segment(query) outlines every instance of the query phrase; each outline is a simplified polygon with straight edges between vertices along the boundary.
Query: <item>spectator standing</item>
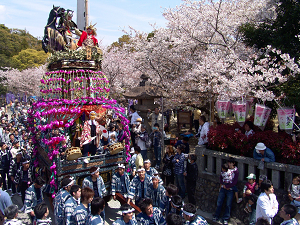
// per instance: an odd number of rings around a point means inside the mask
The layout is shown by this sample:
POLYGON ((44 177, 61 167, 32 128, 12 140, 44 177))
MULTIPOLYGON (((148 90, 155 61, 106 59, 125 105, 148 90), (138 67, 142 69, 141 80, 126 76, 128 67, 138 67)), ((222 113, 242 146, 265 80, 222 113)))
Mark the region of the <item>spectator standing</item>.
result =
POLYGON ((174 173, 172 159, 173 161, 174 155, 175 155, 174 150, 172 145, 168 145, 166 148, 166 152, 164 157, 163 160, 164 165, 162 173, 163 175, 166 179, 166 186, 168 186, 170 184, 174 184, 174 173))
POLYGON ((233 166, 231 166, 230 167, 231 162, 222 165, 222 171, 220 175, 220 189, 217 201, 217 208, 213 217, 213 221, 215 221, 219 220, 219 218, 221 211, 223 203, 226 196, 226 204, 225 211, 223 215, 223 224, 226 225, 228 224, 228 220, 230 219, 230 214, 232 203, 233 198, 235 192, 234 187, 237 183, 238 177, 238 170, 233 171, 229 169, 233 166))
POLYGON ((176 149, 177 147, 177 146, 182 144, 182 145, 186 146, 185 147, 184 153, 186 154, 189 154, 190 149, 188 141, 189 141, 189 138, 187 137, 183 137, 183 138, 182 140, 178 140, 174 146, 176 149))
POLYGON ((278 210, 278 204, 272 183, 270 180, 266 180, 261 183, 261 189, 262 193, 259 196, 257 201, 256 214, 256 220, 261 217, 262 217, 268 220, 268 221, 271 225, 273 217, 277 214, 278 210))
POLYGON ((154 127, 156 123, 158 124, 162 131, 163 131, 163 124, 166 124, 166 121, 165 121, 163 116, 159 109, 159 107, 155 107, 154 112, 151 113, 151 111, 149 108, 148 113, 147 115, 149 120, 150 118, 151 122, 151 126, 154 127))
POLYGON ((196 137, 198 137, 198 145, 206 145, 208 142, 208 137, 207 137, 209 130, 209 124, 210 123, 206 122, 206 117, 202 115, 201 117, 200 115, 199 121, 199 125, 200 125, 198 130, 198 134, 197 132, 196 137))
POLYGON ((185 148, 183 147, 185 146, 181 145, 177 147, 176 152, 177 152, 174 157, 172 161, 172 162, 174 166, 174 171, 176 182, 176 184, 179 190, 179 194, 183 199, 185 196, 185 191, 184 174, 183 176, 184 170, 184 166, 185 156, 183 152, 185 148))
POLYGON ((228 167, 232 174, 232 181, 230 181, 233 185, 232 187, 231 185, 232 191, 233 189, 235 195, 236 201, 238 204, 242 202, 242 198, 239 198, 238 195, 238 190, 236 186, 238 179, 239 173, 238 169, 236 165, 236 163, 233 157, 230 157, 227 161, 228 167))
POLYGON ((135 146, 134 149, 136 155, 135 166, 137 168, 143 167, 143 158, 141 154, 141 150, 139 146, 135 146))
POLYGON ((144 161, 145 160, 147 159, 147 148, 146 144, 149 138, 148 133, 146 129, 146 126, 142 124, 141 126, 141 130, 136 135, 136 142, 137 146, 139 146, 141 150, 141 153, 144 161))
POLYGON ((196 187, 196 183, 198 176, 198 167, 196 163, 197 157, 195 154, 190 154, 192 155, 189 155, 186 171, 184 174, 184 175, 186 178, 186 182, 188 197, 188 201, 194 205, 196 205, 195 193, 196 187))
POLYGON ((153 129, 151 134, 149 136, 151 139, 153 144, 155 156, 156 161, 156 165, 155 168, 158 169, 160 168, 161 158, 161 151, 162 133, 160 131, 160 127, 158 123, 155 123, 152 129, 153 129))
MULTIPOLYGON (((137 125, 140 125, 140 120, 137 121, 137 119, 141 118, 137 112, 134 106, 135 105, 131 105, 130 107, 130 111, 132 114, 130 115, 131 119, 131 123, 130 123, 132 131, 136 128, 137 125)), ((136 133, 135 132, 131 132, 131 140, 134 147, 136 143, 135 140, 136 133)))

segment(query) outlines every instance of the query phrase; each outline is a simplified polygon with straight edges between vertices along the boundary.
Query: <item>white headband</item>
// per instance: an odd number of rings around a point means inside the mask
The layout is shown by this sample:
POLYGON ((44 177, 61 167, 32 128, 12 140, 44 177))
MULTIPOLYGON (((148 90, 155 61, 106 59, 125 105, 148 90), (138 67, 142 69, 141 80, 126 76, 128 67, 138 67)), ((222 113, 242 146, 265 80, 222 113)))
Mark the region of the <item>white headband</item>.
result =
MULTIPOLYGON (((193 217, 195 214, 187 212, 188 211, 183 210, 183 213, 187 215, 188 216, 193 217)), ((175 206, 174 203, 173 205, 175 206)))
POLYGON ((153 178, 151 179, 155 178, 159 180, 160 177, 157 175, 155 175, 151 177, 153 178))
POLYGON ((138 172, 145 171, 145 169, 143 168, 141 168, 136 171, 138 172))
POLYGON ((133 208, 123 211, 121 211, 123 215, 123 212, 125 214, 130 213, 135 211, 135 209, 133 208))
POLYGON ((74 184, 75 182, 75 180, 70 177, 69 179, 71 179, 71 182, 62 188, 64 188, 74 184))
POLYGON ((25 161, 21 163, 24 164, 30 163, 30 161, 28 160, 25 161))
POLYGON ((171 200, 171 202, 173 205, 174 206, 177 208, 182 207, 179 205, 174 204, 171 200))
POLYGON ((99 172, 99 168, 97 168, 98 169, 90 174, 92 175, 96 173, 99 172))
POLYGON ((152 162, 148 159, 147 158, 144 162, 144 164, 146 163, 150 163, 152 162))
POLYGON ((118 168, 122 168, 125 169, 125 165, 123 164, 118 164, 118 168))

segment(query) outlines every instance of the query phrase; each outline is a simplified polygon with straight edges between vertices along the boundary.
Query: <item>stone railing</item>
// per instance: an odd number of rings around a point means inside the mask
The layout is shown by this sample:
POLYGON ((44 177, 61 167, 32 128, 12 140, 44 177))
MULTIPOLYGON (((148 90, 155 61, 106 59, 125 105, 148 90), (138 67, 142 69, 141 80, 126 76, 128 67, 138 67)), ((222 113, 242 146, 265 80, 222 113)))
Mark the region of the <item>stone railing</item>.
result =
POLYGON ((239 181, 247 181, 246 177, 251 173, 255 173, 257 177, 262 174, 266 175, 272 182, 275 189, 282 189, 286 190, 291 183, 294 176, 300 174, 300 166, 296 166, 288 164, 276 163, 277 162, 269 163, 265 163, 263 171, 258 168, 259 161, 252 158, 234 155, 222 152, 210 150, 207 149, 203 146, 196 146, 195 152, 198 158, 197 161, 198 166, 199 174, 208 175, 216 175, 219 177, 221 171, 221 167, 226 161, 229 157, 233 157, 237 163, 237 165, 239 172, 239 181))
MULTIPOLYGON (((265 168, 262 170, 258 169, 259 161, 252 158, 239 156, 217 151, 209 150, 202 146, 196 146, 195 153, 197 155, 198 175, 195 197, 196 199, 196 203, 199 209, 205 212, 214 213, 216 209, 216 205, 220 187, 219 180, 222 165, 229 157, 233 157, 237 163, 237 166, 239 170, 239 174, 237 186, 239 197, 242 197, 242 193, 243 187, 247 180, 246 178, 250 173, 254 173, 257 177, 262 174, 266 175, 272 181, 280 208, 285 204, 290 202, 287 196, 287 190, 292 181, 292 177, 300 174, 300 166, 295 166, 287 164, 275 163, 265 163, 265 168)), ((231 217, 240 221, 244 224, 249 224, 248 216, 243 209, 244 209, 246 202, 244 201, 238 205, 234 197, 231 212, 231 217)), ((279 224, 283 221, 277 215, 274 219, 274 224, 279 224)))

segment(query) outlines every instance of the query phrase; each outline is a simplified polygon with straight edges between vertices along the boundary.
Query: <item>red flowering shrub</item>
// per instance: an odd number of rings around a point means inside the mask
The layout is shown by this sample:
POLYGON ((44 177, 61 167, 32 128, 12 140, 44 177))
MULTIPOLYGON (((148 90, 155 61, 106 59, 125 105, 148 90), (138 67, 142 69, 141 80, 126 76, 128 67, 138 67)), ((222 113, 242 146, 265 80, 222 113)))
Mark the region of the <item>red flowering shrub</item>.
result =
POLYGON ((255 147, 258 142, 262 142, 275 153, 276 162, 287 163, 289 164, 300 165, 300 143, 293 143, 291 136, 283 132, 277 133, 271 130, 261 131, 259 129, 255 129, 255 134, 248 138, 244 135, 245 131, 239 127, 237 123, 232 125, 224 124, 220 125, 215 128, 211 127, 208 136, 209 147, 210 149, 229 153, 242 156, 253 157, 253 152, 255 147), (239 132, 235 129, 239 128, 239 132))

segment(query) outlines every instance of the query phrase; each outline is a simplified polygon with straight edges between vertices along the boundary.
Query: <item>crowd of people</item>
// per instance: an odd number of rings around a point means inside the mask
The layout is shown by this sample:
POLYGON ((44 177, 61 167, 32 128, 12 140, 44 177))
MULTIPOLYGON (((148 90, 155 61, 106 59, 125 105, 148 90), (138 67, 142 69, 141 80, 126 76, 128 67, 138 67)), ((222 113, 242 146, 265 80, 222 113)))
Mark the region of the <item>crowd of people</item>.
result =
MULTIPOLYGON (((148 116, 153 120, 152 132, 148 134, 139 115, 134 119, 131 125, 131 132, 134 136, 133 147, 131 151, 132 156, 129 163, 130 171, 127 171, 124 164, 118 164, 118 169, 112 177, 111 190, 106 190, 105 185, 97 167, 90 168, 89 175, 85 178, 80 186, 76 184, 74 177, 68 175, 61 180, 60 187, 52 202, 49 190, 49 185, 42 176, 46 169, 33 167, 32 156, 33 146, 32 137, 27 128, 27 111, 31 105, 14 102, 8 114, 5 108, 1 113, 0 138, 0 158, 1 162, 0 193, 0 215, 2 224, 22 224, 22 221, 18 220, 18 212, 23 212, 28 214, 33 224, 104 224, 105 218, 105 205, 104 196, 109 192, 115 200, 119 200, 122 204, 120 209, 122 216, 112 224, 186 224, 207 224, 206 219, 196 214, 195 197, 194 199, 197 172, 196 155, 192 154, 188 155, 189 147, 186 140, 179 141, 175 147, 167 146, 168 151, 161 163, 161 151, 162 133, 160 129, 162 117, 156 110, 148 116), (151 162, 146 155, 149 145, 154 147, 155 157, 155 167, 151 167, 151 162), (23 205, 21 209, 12 203, 12 198, 17 195, 21 196, 23 205), (189 203, 183 203, 187 188, 189 190, 188 194, 189 203), (55 221, 51 221, 49 214, 52 210, 55 216, 55 221), (158 172, 164 163, 163 176, 158 172), (46 204, 46 198, 50 201, 46 204), (188 184, 186 188, 184 183, 188 184)), ((124 137, 122 124, 112 119, 107 127, 107 135, 101 135, 101 146, 100 151, 104 152, 109 142, 115 138, 119 141, 124 137)), ((83 132, 81 142, 83 142, 85 135, 89 138, 95 136, 99 133, 104 134, 104 128, 99 131, 95 112, 91 112, 83 127, 87 127, 87 133, 83 132)), ((93 155, 98 153, 99 147, 93 150, 94 145, 100 146, 93 141, 86 145, 79 144, 83 147, 83 155, 93 155)), ((60 150, 60 158, 64 160, 64 151, 60 150)), ((54 137, 60 130, 54 129, 52 133, 54 137)))
MULTIPOLYGON (((134 106, 130 106, 131 116, 131 122, 130 126, 132 147, 130 152, 131 156, 128 165, 118 164, 117 170, 112 177, 110 190, 107 190, 100 174, 100 167, 92 167, 80 186, 76 182, 74 177, 68 175, 63 178, 53 201, 49 193, 49 186, 41 175, 45 172, 45 168, 33 168, 32 155, 33 146, 31 134, 27 130, 27 111, 31 105, 15 102, 13 107, 11 116, 8 116, 6 109, 2 109, 0 129, 0 159, 1 163, 0 192, 0 224, 23 224, 18 218, 19 208, 11 202, 12 197, 20 194, 23 204, 21 211, 29 214, 33 224, 104 224, 106 203, 103 197, 110 193, 114 200, 120 201, 121 217, 112 223, 116 225, 127 224, 166 224, 170 225, 189 224, 207 224, 206 220, 197 213, 195 193, 198 174, 197 156, 190 153, 189 138, 185 137, 173 145, 167 145, 164 152, 161 148, 164 137, 165 122, 162 114, 157 107, 153 113, 149 112, 148 117, 151 122, 151 132, 148 133, 142 118, 138 114, 134 106), (152 146, 154 150, 154 159, 148 159, 148 150, 152 146), (55 216, 55 221, 51 221, 49 214, 52 210, 55 216), (45 203, 45 196, 49 197, 49 204, 45 203), (183 201, 187 194, 187 201, 183 201)), ((264 175, 259 176, 257 183, 255 174, 250 174, 243 190, 243 198, 239 198, 236 186, 238 177, 238 170, 233 159, 229 159, 222 167, 220 178, 220 189, 213 221, 219 221, 223 203, 226 198, 226 205, 222 223, 226 225, 229 220, 232 201, 235 197, 237 203, 246 201, 245 212, 249 214, 249 224, 271 224, 273 217, 278 213, 278 205, 272 184, 264 175)), ((96 120, 97 114, 92 111, 84 123, 82 137, 79 144, 83 150, 83 156, 105 153, 110 143, 121 142, 125 137, 122 123, 116 119, 108 112, 105 126, 101 126, 96 120), (81 144, 90 138, 98 136, 99 132, 102 134, 100 140, 94 139, 86 145, 81 144)), ((291 203, 283 206, 279 213, 284 220, 283 224, 299 224, 293 217, 297 214, 300 200, 300 179, 295 177, 289 191, 291 203)), ((263 162, 271 162, 275 161, 274 154, 262 143, 258 143, 254 151, 254 158, 263 162)), ((199 119, 197 136, 199 145, 206 145, 209 126, 205 116, 197 115, 199 119)), ((246 133, 251 136, 251 124, 246 124, 249 128, 246 133)), ((61 158, 64 159, 64 151, 60 151, 61 158)), ((53 135, 59 130, 53 130, 53 135)))

